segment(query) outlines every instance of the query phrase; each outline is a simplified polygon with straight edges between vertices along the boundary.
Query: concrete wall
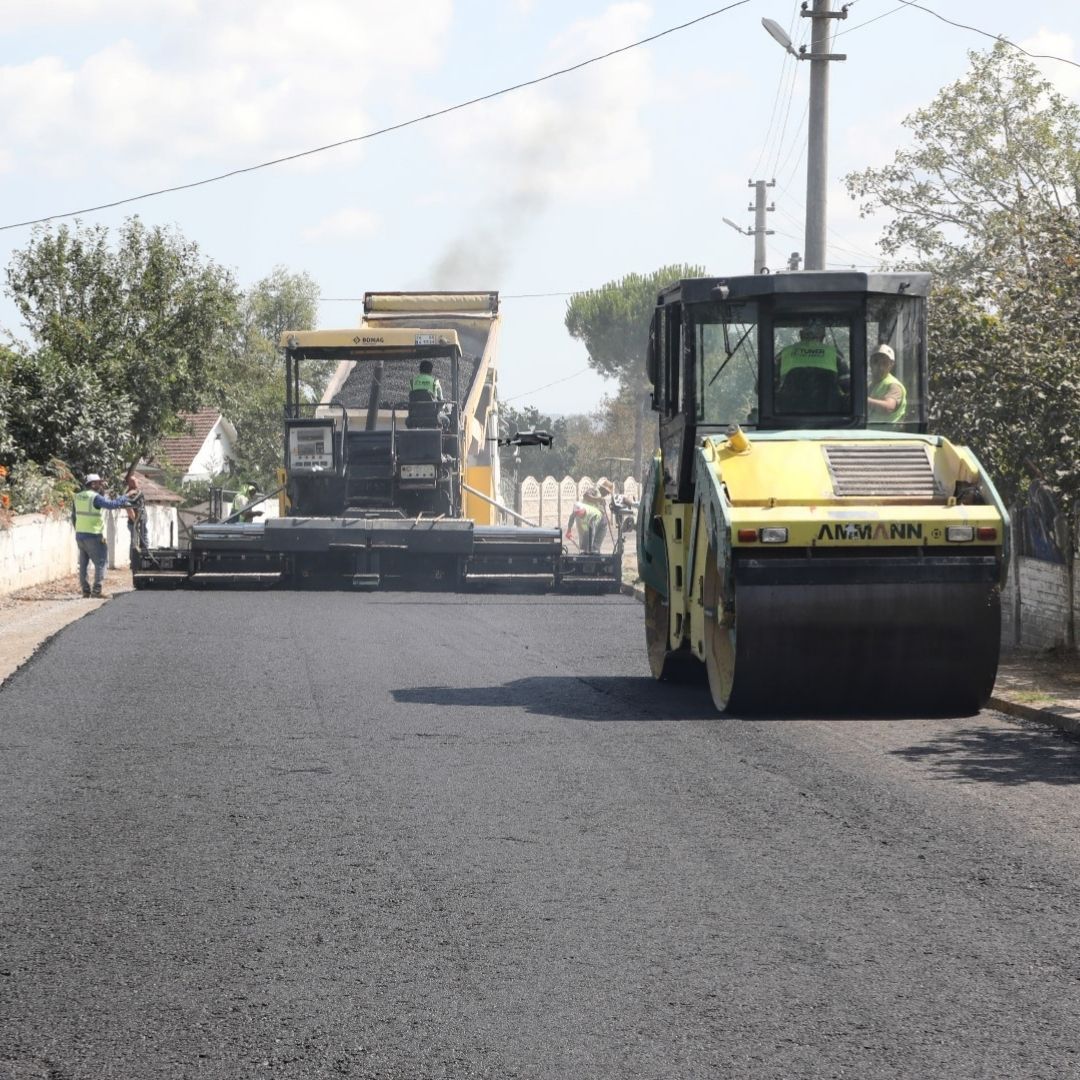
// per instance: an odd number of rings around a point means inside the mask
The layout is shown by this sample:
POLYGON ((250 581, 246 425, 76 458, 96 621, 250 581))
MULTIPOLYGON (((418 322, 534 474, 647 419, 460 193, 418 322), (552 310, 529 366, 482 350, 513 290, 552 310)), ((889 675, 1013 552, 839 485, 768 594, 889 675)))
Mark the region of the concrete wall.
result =
POLYGON ((77 570, 77 550, 75 545, 73 528, 67 519, 58 519, 39 514, 15 516, 12 528, 0 530, 0 594, 5 594, 69 575, 77 570))
POLYGON ((1068 641, 1068 621, 1071 606, 1076 624, 1080 627, 1080 598, 1074 585, 1071 597, 1068 568, 1063 564, 1014 555, 1006 588, 1002 595, 1002 645, 1006 648, 1020 647, 1044 650, 1065 647, 1068 641))
MULTIPOLYGON (((78 555, 73 526, 68 518, 60 519, 37 514, 16 516, 12 528, 0 530, 0 595, 42 584, 78 572, 78 555)), ((105 512, 105 536, 109 549, 109 566, 114 569, 129 568, 129 537, 126 514, 123 510, 105 512)), ((167 546, 175 543, 177 534, 176 511, 170 506, 147 506, 148 527, 151 546, 167 546)))

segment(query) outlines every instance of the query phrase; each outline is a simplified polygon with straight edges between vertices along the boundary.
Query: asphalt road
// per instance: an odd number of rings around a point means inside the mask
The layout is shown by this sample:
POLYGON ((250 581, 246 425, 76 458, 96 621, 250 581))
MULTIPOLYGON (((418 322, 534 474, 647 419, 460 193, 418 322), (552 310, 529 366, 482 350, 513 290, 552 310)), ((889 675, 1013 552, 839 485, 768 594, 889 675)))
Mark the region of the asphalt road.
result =
POLYGON ((716 718, 704 687, 662 687, 647 678, 640 607, 634 600, 270 593, 140 593, 121 597, 68 628, 0 690, 0 1078, 23 1080, 291 1077, 683 1078, 1056 1078, 1080 1075, 1079 746, 1058 734, 989 716, 953 721, 748 721, 716 718))

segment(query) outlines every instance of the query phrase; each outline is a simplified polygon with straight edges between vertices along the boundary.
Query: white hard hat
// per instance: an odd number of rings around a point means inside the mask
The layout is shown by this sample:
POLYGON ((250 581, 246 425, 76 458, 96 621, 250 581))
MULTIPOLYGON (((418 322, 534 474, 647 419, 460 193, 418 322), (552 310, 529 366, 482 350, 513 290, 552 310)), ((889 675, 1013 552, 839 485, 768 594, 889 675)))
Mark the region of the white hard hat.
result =
POLYGON ((887 344, 879 344, 873 353, 871 357, 880 355, 885 357, 891 361, 895 361, 895 351, 887 344))
POLYGON ((88 473, 85 479, 86 483, 101 482, 101 476, 96 473, 88 473))

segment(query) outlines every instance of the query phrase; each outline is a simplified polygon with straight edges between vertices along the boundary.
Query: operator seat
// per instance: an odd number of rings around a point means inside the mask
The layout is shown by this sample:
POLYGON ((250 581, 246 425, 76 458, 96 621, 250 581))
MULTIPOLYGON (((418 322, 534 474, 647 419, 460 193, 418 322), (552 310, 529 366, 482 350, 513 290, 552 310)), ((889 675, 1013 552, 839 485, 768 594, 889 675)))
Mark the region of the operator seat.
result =
POLYGON ((785 376, 776 394, 775 403, 778 412, 786 413, 821 414, 838 412, 843 409, 842 395, 837 374, 823 369, 811 368, 796 368, 785 376))
POLYGON ((436 428, 441 426, 439 422, 439 415, 441 403, 436 400, 430 391, 421 389, 410 390, 406 423, 406 428, 436 428))

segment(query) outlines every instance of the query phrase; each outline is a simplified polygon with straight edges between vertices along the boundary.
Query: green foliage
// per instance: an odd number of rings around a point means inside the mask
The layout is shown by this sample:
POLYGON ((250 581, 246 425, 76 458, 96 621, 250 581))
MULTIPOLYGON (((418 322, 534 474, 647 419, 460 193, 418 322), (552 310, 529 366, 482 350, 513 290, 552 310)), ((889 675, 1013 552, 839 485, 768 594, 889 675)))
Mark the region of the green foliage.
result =
POLYGON ((913 136, 913 145, 897 151, 892 164, 851 174, 844 179, 851 196, 861 200, 863 216, 882 210, 891 214, 880 243, 886 254, 913 257, 938 272, 963 279, 979 279, 1016 260, 1027 263, 1029 222, 1034 218, 1059 211, 1076 201, 1080 190, 1080 108, 1056 91, 1020 53, 1000 42, 987 53, 970 52, 971 70, 966 77, 943 89, 929 106, 918 110, 903 122, 913 136))
MULTIPOLYGON (((229 272, 201 256, 196 245, 171 230, 146 226, 136 217, 122 224, 113 243, 105 226, 37 228, 25 250, 15 253, 6 273, 8 288, 46 368, 64 370, 61 380, 82 380, 87 392, 101 386, 111 400, 129 412, 129 429, 113 451, 129 463, 137 460, 156 439, 177 429, 179 413, 193 411, 220 394, 229 381, 239 342, 240 295, 229 272)), ((27 456, 38 461, 50 452, 47 445, 31 442, 21 447, 27 456)), ((81 454, 99 454, 97 445, 81 454)))
POLYGON ((0 412, 5 418, 6 435, 0 436, 0 455, 9 465, 21 460, 44 463, 56 458, 64 461, 80 475, 92 470, 114 478, 123 473, 126 462, 123 449, 132 443, 132 405, 124 396, 115 394, 88 363, 67 364, 48 347, 33 353, 9 351, 0 355, 0 412))
POLYGON ((1028 60, 1001 42, 985 53, 970 53, 971 71, 904 122, 912 134, 912 146, 898 150, 891 165, 847 176, 848 192, 862 200, 863 214, 882 210, 891 214, 880 243, 886 254, 911 258, 934 273, 936 282, 929 319, 931 429, 972 447, 989 469, 1006 501, 1017 499, 1033 476, 1042 479, 1066 507, 1080 505, 1080 376, 1076 367, 1080 344, 1080 107, 1055 91, 1028 60))
POLYGON ((932 429, 973 447, 992 473, 1004 497, 1011 502, 1019 496, 1031 478, 1041 478, 1066 508, 1080 506, 1080 344, 1080 214, 1074 209, 1029 220, 1027 261, 999 274, 983 290, 942 282, 933 295, 929 325, 930 342, 932 429))
POLYGON ((24 462, 12 468, 3 489, 7 499, 2 501, 6 510, 13 514, 46 513, 58 517, 69 512, 74 496, 81 486, 63 462, 54 460, 41 465, 30 462, 24 462))
MULTIPOLYGON (((256 283, 245 295, 242 307, 242 348, 234 366, 234 374, 220 406, 236 426, 238 434, 235 462, 238 471, 252 478, 264 491, 276 488, 276 470, 283 462, 282 412, 284 401, 284 366, 278 343, 284 330, 307 330, 315 327, 319 292, 317 283, 306 273, 290 274, 280 265, 267 277, 256 283)), ((318 401, 326 384, 337 362, 309 362, 303 366, 301 392, 307 400, 318 401)))
POLYGON ((680 279, 704 276, 704 267, 676 264, 663 267, 649 275, 632 273, 596 289, 574 294, 568 302, 564 323, 571 336, 582 341, 588 349, 589 365, 605 376, 618 379, 625 387, 648 387, 644 362, 650 322, 659 290, 680 279))
POLYGON ((645 358, 650 323, 659 290, 680 279, 705 276, 705 269, 699 266, 675 264, 663 267, 648 275, 630 274, 592 290, 574 294, 568 302, 564 323, 571 336, 583 342, 587 348, 589 365, 606 377, 619 379, 621 394, 630 394, 637 403, 634 412, 633 474, 639 477, 642 473, 646 425, 650 427, 649 386, 645 369, 645 358))

